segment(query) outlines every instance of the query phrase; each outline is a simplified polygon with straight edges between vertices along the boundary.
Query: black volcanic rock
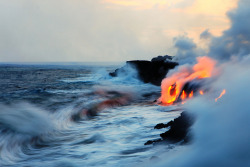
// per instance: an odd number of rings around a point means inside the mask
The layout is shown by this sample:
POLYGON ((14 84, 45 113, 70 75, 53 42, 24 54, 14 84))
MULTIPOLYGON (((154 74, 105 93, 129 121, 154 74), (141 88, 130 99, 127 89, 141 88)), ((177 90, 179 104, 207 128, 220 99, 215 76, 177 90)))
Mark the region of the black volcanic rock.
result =
POLYGON ((171 60, 171 56, 165 55, 167 56, 159 56, 154 58, 150 61, 143 60, 139 60, 127 61, 125 66, 121 68, 115 70, 115 72, 111 73, 110 72, 110 76, 115 77, 117 76, 119 72, 126 72, 126 68, 129 67, 133 67, 137 70, 139 79, 146 83, 150 83, 159 86, 161 85, 161 82, 165 77, 169 70, 175 68, 178 64, 178 63, 170 61, 171 60))
POLYGON ((187 137, 188 131, 191 126, 194 122, 194 117, 188 113, 186 112, 182 112, 180 116, 173 121, 170 126, 170 129, 164 133, 160 134, 163 140, 166 140, 174 142, 178 142, 185 139, 187 137))
POLYGON ((193 124, 195 119, 194 116, 189 113, 184 111, 185 112, 182 112, 180 116, 172 121, 171 121, 166 124, 161 123, 156 125, 154 128, 157 129, 165 128, 170 127, 170 129, 164 133, 160 134, 161 138, 161 139, 150 140, 145 143, 145 145, 147 145, 160 142, 165 141, 169 143, 176 143, 181 141, 188 142, 190 141, 190 135, 188 135, 189 129, 193 124))

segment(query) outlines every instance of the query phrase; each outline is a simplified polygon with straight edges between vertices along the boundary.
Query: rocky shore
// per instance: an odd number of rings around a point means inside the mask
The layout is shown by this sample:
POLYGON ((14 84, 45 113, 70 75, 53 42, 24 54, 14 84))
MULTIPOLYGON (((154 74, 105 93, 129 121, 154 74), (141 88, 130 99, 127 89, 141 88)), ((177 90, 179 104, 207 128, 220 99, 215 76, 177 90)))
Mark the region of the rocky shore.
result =
POLYGON ((179 117, 173 120, 172 120, 166 124, 162 123, 157 124, 154 128, 155 129, 159 129, 171 127, 167 131, 161 134, 160 135, 161 138, 147 141, 144 145, 147 145, 161 142, 172 143, 176 143, 180 142, 183 144, 190 142, 192 138, 192 134, 189 133, 189 128, 193 125, 195 118, 195 117, 186 111, 183 111, 179 117))
MULTIPOLYGON (((163 56, 159 56, 154 58, 150 61, 143 60, 139 60, 127 61, 125 66, 122 67, 117 69, 113 72, 110 73, 110 76, 115 77, 119 75, 119 73, 128 73, 128 69, 132 67, 132 68, 136 69, 138 76, 140 80, 146 83, 150 83, 159 86, 161 85, 161 81, 165 78, 170 69, 174 69, 179 64, 176 62, 172 61, 172 57, 167 55, 163 56)), ((165 133, 159 134, 160 138, 147 141, 144 145, 148 145, 152 144, 165 142, 166 143, 176 143, 180 142, 183 144, 190 142, 192 138, 192 136, 189 132, 190 127, 194 124, 195 117, 186 111, 183 111, 179 117, 167 123, 161 123, 157 124, 154 128, 155 129, 169 128, 165 133)))

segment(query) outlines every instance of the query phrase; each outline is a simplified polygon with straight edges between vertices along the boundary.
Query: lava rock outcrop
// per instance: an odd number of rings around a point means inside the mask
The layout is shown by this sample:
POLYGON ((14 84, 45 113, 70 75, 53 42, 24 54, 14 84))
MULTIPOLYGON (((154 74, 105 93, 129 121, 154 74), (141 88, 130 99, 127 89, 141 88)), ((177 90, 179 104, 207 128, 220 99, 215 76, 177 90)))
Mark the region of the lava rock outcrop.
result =
POLYGON ((181 114, 179 117, 171 121, 166 124, 161 123, 156 125, 154 128, 155 129, 159 129, 166 128, 170 127, 171 128, 167 131, 161 134, 160 135, 161 138, 160 139, 150 140, 145 143, 145 145, 147 145, 151 144, 166 141, 164 142, 173 143, 182 142, 186 143, 190 141, 191 137, 190 133, 189 135, 189 130, 190 128, 193 124, 195 120, 195 116, 185 111, 181 113, 181 114))
POLYGON ((173 62, 171 56, 166 55, 164 56, 159 56, 154 58, 150 61, 144 60, 137 60, 127 61, 125 66, 115 70, 114 72, 110 73, 110 76, 115 77, 121 72, 125 72, 128 67, 131 67, 136 69, 137 70, 139 79, 146 83, 150 83, 159 86, 161 85, 161 81, 165 78, 169 70, 175 68, 178 64, 177 62, 173 62))

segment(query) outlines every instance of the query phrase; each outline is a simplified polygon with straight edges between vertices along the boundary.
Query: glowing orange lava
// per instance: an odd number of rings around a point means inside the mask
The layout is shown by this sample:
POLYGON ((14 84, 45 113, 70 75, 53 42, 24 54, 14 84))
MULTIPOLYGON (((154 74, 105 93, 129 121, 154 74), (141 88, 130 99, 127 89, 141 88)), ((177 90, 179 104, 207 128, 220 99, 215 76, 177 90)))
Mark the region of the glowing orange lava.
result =
POLYGON ((221 98, 226 92, 225 88, 221 93, 220 96, 215 99, 215 102, 217 102, 217 100, 221 98))
POLYGON ((181 99, 184 100, 187 96, 184 90, 182 92, 181 99))
MULTIPOLYGON (((189 82, 196 79, 197 80, 213 76, 214 75, 216 62, 214 59, 205 56, 203 57, 198 57, 197 59, 197 63, 193 67, 189 67, 185 66, 180 67, 178 71, 170 76, 169 76, 162 81, 162 85, 161 86, 162 90, 160 99, 159 99, 163 104, 170 105, 180 98, 180 99, 184 100, 187 96, 186 94, 187 93, 182 90, 184 85, 189 82)), ((189 98, 193 97, 194 92, 192 91, 188 96, 189 98)))
POLYGON ((199 91, 200 95, 203 95, 205 93, 201 90, 199 91))
POLYGON ((192 98, 193 96, 193 91, 189 94, 189 98, 192 98))

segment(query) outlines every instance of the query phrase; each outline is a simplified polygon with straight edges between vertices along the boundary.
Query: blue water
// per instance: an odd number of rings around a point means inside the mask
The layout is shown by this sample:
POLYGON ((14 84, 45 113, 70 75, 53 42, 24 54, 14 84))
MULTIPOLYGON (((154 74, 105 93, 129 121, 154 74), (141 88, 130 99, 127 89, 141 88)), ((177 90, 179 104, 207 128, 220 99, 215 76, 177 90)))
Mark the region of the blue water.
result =
POLYGON ((0 67, 0 166, 114 166, 135 166, 146 161, 150 161, 152 157, 173 147, 174 146, 144 146, 144 143, 148 140, 159 138, 159 134, 165 131, 152 129, 156 124, 162 122, 166 123, 179 115, 180 111, 177 106, 169 107, 162 107, 153 102, 160 96, 160 88, 149 84, 145 84, 139 81, 134 72, 131 76, 123 75, 115 78, 111 78, 108 73, 115 70, 118 66, 96 65, 89 66, 83 65, 2 65, 0 67), (83 109, 87 109, 106 100, 112 99, 114 95, 109 92, 118 92, 122 94, 129 94, 129 99, 126 104, 107 107, 103 109, 94 117, 83 117, 78 121, 72 121, 72 116, 83 109))

